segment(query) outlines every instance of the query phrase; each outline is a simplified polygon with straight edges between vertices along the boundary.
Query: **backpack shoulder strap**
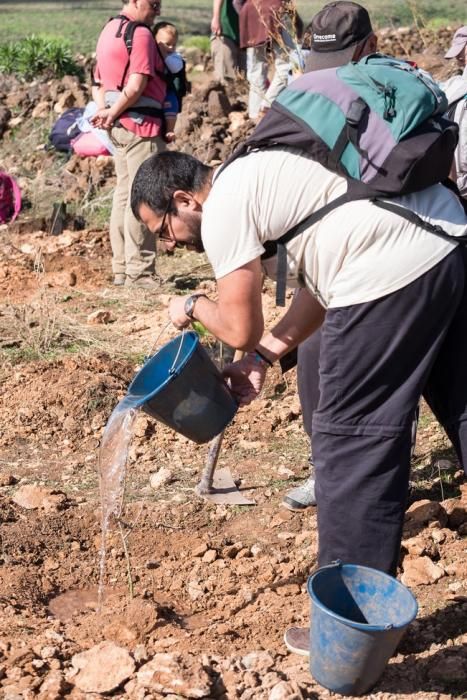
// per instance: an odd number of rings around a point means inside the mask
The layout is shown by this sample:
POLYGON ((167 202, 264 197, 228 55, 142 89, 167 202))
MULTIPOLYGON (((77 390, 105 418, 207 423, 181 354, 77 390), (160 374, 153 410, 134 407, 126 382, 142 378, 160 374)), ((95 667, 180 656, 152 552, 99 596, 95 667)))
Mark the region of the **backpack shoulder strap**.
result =
POLYGON ((369 199, 375 205, 381 208, 404 218, 421 228, 442 238, 451 242, 467 245, 467 234, 460 236, 455 236, 446 232, 441 226, 432 224, 424 220, 414 212, 399 205, 376 198, 369 199))
MULTIPOLYGON (((369 198, 360 195, 356 195, 346 192, 310 215, 284 234, 278 239, 274 241, 268 241, 265 245, 265 252, 262 256, 263 261, 277 254, 276 293, 276 306, 285 306, 285 296, 287 273, 287 243, 299 235, 326 215, 338 207, 348 202, 369 198)), ((460 236, 455 236, 446 232, 441 226, 434 225, 424 220, 414 212, 401 206, 375 197, 369 199, 376 206, 402 217, 408 220, 417 226, 450 242, 467 245, 467 234, 460 236)))
POLYGON ((123 38, 127 51, 128 57, 126 65, 124 69, 120 83, 116 88, 121 91, 123 89, 130 64, 130 58, 133 46, 133 41, 135 30, 139 27, 144 27, 150 31, 148 26, 141 22, 130 20, 126 15, 120 14, 111 19, 116 19, 121 20, 115 36, 117 38, 123 38))
POLYGON ((348 193, 346 192, 311 214, 288 231, 279 238, 274 241, 267 242, 265 246, 265 252, 262 257, 263 261, 277 254, 276 295, 276 306, 285 306, 285 296, 287 272, 287 252, 286 245, 292 240, 333 210, 346 202, 351 200, 348 193))

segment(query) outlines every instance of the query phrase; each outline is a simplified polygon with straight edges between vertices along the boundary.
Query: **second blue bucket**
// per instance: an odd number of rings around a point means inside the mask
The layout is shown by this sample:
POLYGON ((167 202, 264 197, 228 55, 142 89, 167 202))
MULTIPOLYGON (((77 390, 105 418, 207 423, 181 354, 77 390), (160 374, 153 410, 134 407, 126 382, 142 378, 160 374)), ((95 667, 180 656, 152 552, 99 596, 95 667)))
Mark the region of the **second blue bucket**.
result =
POLYGON ((129 386, 127 400, 133 407, 140 407, 148 414, 197 443, 206 443, 225 429, 236 413, 238 406, 221 374, 201 344, 198 335, 194 332, 187 332, 171 340, 146 362, 129 386))
POLYGON ((315 680, 325 688, 344 695, 361 695, 371 689, 379 679, 410 622, 416 617, 418 606, 413 594, 401 583, 383 572, 368 567, 337 563, 320 569, 308 579, 308 591, 311 601, 310 650, 310 671, 315 680))

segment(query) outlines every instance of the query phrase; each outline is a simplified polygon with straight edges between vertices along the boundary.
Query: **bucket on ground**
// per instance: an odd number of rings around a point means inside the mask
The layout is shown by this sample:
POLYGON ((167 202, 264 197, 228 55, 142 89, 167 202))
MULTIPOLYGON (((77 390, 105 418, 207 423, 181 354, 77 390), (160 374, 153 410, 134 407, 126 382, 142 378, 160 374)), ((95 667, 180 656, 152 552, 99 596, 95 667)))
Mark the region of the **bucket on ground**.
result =
POLYGON ((236 413, 238 406, 220 372, 200 342, 197 334, 191 331, 176 337, 163 346, 160 350, 145 363, 130 385, 128 391, 129 402, 135 407, 141 407, 146 413, 197 443, 206 443, 225 429, 236 413))
POLYGON ((400 582, 383 572, 367 567, 336 562, 332 565, 321 568, 309 578, 307 587, 311 600, 310 651, 310 671, 315 680, 325 688, 344 695, 361 695, 371 689, 379 679, 410 622, 416 617, 418 606, 413 594, 400 582))

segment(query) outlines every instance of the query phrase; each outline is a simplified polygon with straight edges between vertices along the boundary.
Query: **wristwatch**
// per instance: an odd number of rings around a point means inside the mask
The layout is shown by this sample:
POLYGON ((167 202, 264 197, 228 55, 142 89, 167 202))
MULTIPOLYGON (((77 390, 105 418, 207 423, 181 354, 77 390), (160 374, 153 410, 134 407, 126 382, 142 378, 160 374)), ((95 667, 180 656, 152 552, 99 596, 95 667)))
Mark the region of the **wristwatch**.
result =
POLYGON ((194 308, 198 298, 203 297, 207 298, 207 294, 199 293, 198 294, 194 294, 188 297, 185 302, 184 307, 184 312, 188 318, 194 320, 194 308))

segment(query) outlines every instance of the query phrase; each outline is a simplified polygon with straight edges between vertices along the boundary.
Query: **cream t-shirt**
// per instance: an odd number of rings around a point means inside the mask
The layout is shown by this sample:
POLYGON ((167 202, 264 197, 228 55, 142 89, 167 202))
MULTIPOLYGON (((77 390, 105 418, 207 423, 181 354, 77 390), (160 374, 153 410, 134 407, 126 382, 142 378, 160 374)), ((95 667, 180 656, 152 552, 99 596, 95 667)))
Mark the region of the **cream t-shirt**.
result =
MULTIPOLYGON (((402 217, 382 210, 366 199, 341 205, 287 244, 288 260, 288 286, 305 286, 314 293, 325 307, 340 307, 371 301, 402 288, 429 270, 447 255, 456 245, 418 227, 402 217)), ((252 153, 235 161, 216 177, 208 197, 203 206, 202 239, 217 279, 221 278, 264 253, 263 243, 278 238, 313 212, 346 191, 348 183, 296 149, 278 147, 252 153)), ((447 232, 456 236, 467 233, 467 218, 457 198, 443 185, 435 185, 421 192, 392 199, 394 203, 407 207, 432 224, 438 224, 447 232)), ((277 260, 276 256, 262 263, 267 275, 275 280, 277 260)))

